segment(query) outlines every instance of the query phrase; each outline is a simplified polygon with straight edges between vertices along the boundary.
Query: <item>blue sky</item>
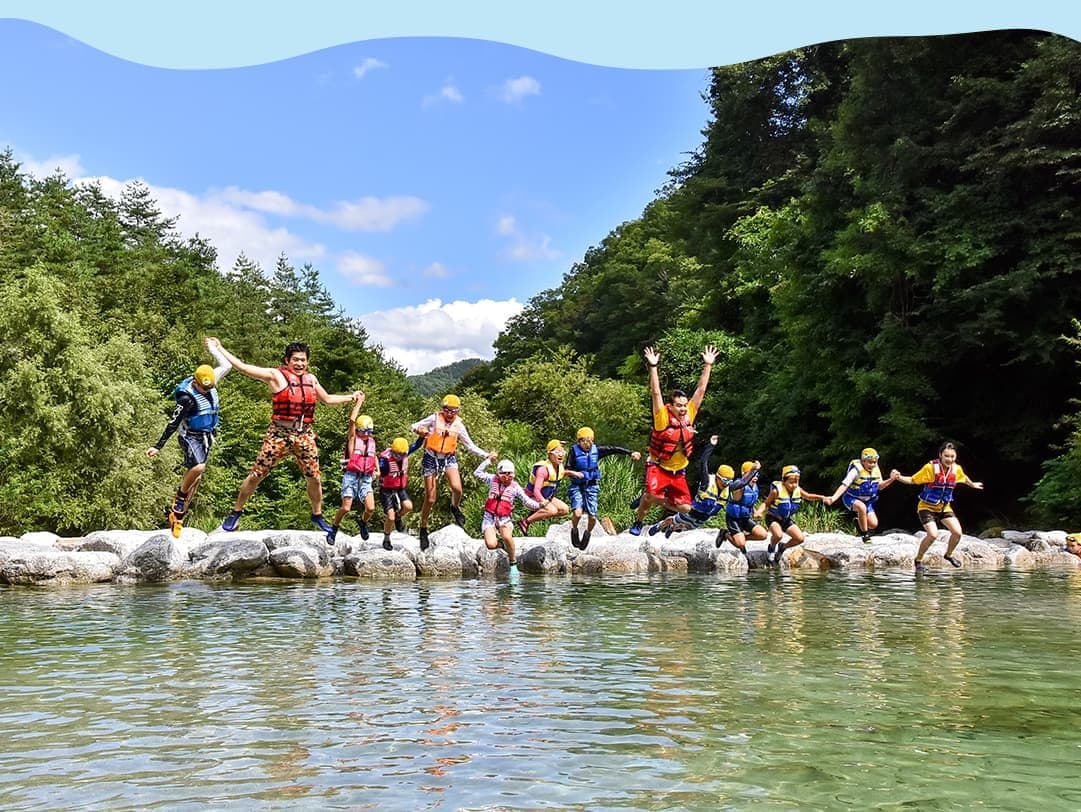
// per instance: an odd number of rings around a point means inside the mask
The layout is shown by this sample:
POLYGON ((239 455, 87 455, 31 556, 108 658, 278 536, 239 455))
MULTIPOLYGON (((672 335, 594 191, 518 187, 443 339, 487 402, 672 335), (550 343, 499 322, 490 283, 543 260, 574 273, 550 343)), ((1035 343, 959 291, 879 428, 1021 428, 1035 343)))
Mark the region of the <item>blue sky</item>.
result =
POLYGON ((398 38, 347 44, 265 65, 219 70, 170 70, 145 66, 110 56, 44 26, 0 19, 0 148, 10 147, 27 172, 41 177, 59 166, 72 180, 96 179, 112 194, 133 178, 147 183, 166 215, 179 215, 178 230, 207 236, 219 251, 219 266, 227 270, 241 251, 270 271, 282 251, 297 265, 310 260, 345 313, 358 317, 392 357, 414 374, 468 356, 492 357, 491 340, 531 295, 559 284, 564 273, 617 224, 638 216, 674 167, 699 145, 709 111, 701 97, 709 79, 706 69, 653 71, 609 68, 574 62, 509 45, 468 39, 398 38))

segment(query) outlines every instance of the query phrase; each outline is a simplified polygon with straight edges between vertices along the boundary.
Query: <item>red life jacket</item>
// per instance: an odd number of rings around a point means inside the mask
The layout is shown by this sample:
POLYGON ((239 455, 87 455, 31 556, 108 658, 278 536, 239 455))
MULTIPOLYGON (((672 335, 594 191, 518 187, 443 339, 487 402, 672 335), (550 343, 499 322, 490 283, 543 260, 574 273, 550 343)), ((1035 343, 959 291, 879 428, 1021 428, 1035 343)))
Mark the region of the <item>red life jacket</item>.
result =
POLYGON ((688 419, 680 418, 673 414, 670 408, 666 406, 669 422, 668 426, 663 431, 652 430, 649 443, 649 453, 656 460, 660 462, 666 461, 672 457, 676 450, 682 447, 685 456, 690 459, 693 448, 694 427, 688 419))
POLYGON ((408 476, 408 455, 396 455, 389 447, 380 454, 381 480, 381 487, 388 490, 397 490, 406 488, 408 476))
POLYGON ((488 497, 484 507, 485 512, 500 518, 509 516, 513 513, 515 488, 513 482, 504 486, 499 482, 498 478, 494 478, 491 483, 488 497))
POLYGON ((370 474, 374 472, 377 463, 376 444, 373 435, 356 435, 354 442, 354 450, 346 466, 346 470, 361 474, 370 474))
POLYGON ((314 376, 307 372, 297 375, 288 367, 278 367, 286 381, 287 386, 272 396, 272 420, 309 424, 313 421, 315 409, 318 398, 314 388, 315 382, 314 376))

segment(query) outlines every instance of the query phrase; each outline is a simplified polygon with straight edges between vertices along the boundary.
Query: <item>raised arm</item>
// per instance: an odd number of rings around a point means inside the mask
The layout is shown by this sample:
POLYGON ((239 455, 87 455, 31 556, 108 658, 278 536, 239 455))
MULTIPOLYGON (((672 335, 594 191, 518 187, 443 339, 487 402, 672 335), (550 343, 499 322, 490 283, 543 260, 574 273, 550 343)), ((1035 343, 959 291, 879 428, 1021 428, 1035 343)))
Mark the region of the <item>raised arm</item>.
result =
POLYGON ((719 440, 719 435, 711 435, 709 444, 705 446, 699 464, 699 488, 704 489, 708 486, 712 476, 709 465, 711 456, 719 440))
POLYGON ((660 354, 651 346, 645 348, 643 352, 648 368, 649 382, 653 413, 655 414, 661 411, 665 408, 665 401, 660 387, 659 376, 657 368, 660 358, 660 354))
POLYGON ((220 382, 221 379, 231 371, 232 365, 224 355, 220 352, 220 345, 211 343, 211 339, 208 337, 204 339, 204 345, 210 355, 214 358, 216 365, 214 372, 216 381, 220 382))
POLYGON ((230 366, 245 375, 264 382, 276 393, 286 386, 284 378, 278 369, 258 366, 246 363, 223 347, 217 337, 206 337, 206 344, 207 350, 213 354, 216 349, 230 366))
POLYGON ((704 365, 698 383, 694 392, 689 401, 694 404, 696 409, 700 408, 708 385, 712 366, 717 358, 718 352, 715 346, 709 345, 704 348, 702 355, 704 365))

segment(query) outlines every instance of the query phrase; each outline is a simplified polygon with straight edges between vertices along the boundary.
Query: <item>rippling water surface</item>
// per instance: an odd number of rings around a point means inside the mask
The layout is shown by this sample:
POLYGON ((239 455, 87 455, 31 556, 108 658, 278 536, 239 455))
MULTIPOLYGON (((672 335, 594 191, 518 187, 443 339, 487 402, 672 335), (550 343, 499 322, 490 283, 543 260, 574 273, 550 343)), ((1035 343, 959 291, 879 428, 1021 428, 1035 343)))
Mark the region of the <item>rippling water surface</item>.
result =
POLYGON ((1081 572, 1061 571, 858 576, 754 573, 750 576, 574 581, 523 577, 518 585, 480 580, 392 585, 345 582, 73 588, 49 591, 0 588, 0 809, 62 809, 587 809, 981 808, 1081 809, 1081 572))

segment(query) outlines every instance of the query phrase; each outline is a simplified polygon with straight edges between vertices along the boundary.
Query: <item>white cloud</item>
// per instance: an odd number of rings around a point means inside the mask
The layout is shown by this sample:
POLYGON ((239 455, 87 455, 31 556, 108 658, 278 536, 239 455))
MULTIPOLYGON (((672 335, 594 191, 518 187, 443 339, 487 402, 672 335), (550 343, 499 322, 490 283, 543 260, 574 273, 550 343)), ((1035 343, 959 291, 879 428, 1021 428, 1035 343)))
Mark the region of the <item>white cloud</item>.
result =
POLYGON ((490 359, 494 356, 492 344, 509 319, 521 311, 523 306, 517 300, 497 301, 486 299, 475 302, 457 301, 444 303, 439 299, 431 299, 421 304, 363 314, 360 319, 371 338, 382 345, 387 356, 404 366, 410 374, 419 374, 455 361, 475 357, 490 359))
POLYGON ((23 174, 27 174, 39 179, 44 179, 50 176, 60 169, 69 180, 84 176, 85 171, 81 164, 80 156, 76 154, 53 156, 42 161, 36 161, 26 155, 15 153, 14 158, 21 165, 20 170, 23 174))
POLYGON ((414 219, 426 213, 429 207, 426 201, 413 196, 394 196, 383 198, 368 196, 351 201, 340 201, 325 209, 295 201, 286 195, 275 191, 252 192, 234 187, 228 187, 216 193, 231 204, 284 217, 303 218, 349 231, 387 232, 406 220, 414 219))
POLYGON ((360 65, 356 66, 353 71, 355 78, 362 79, 368 73, 373 70, 387 68, 387 64, 376 58, 370 57, 366 57, 360 65))
POLYGON ((449 275, 449 271, 441 262, 434 262, 426 266, 422 271, 422 276, 429 278, 447 278, 449 275))
POLYGON ((517 103, 527 96, 534 95, 540 95, 541 91, 540 82, 531 76, 521 76, 521 77, 505 80, 499 90, 499 96, 505 103, 517 103))
POLYGON ((393 285, 393 281, 387 276, 384 264, 377 259, 365 256, 355 252, 348 252, 339 258, 337 265, 338 271, 351 282, 357 285, 369 287, 389 287, 393 285))
POLYGON ((550 236, 544 233, 528 234, 522 232, 519 228, 515 217, 511 215, 501 215, 497 221, 496 230, 499 235, 508 238, 508 243, 501 253, 503 257, 515 262, 527 262, 538 260, 558 258, 562 253, 552 247, 550 236))
MULTIPOLYGON (((272 272, 278 257, 284 253, 295 266, 308 261, 314 262, 326 256, 326 248, 322 244, 309 241, 285 228, 270 226, 261 214, 235 205, 219 195, 209 194, 201 197, 180 189, 151 185, 143 182, 165 217, 180 216, 176 228, 182 234, 190 237, 197 233, 210 241, 217 250, 219 270, 230 269, 241 252, 268 272, 272 272)), ((105 194, 118 200, 128 182, 106 177, 83 177, 79 182, 97 182, 105 194)))
POLYGON ((422 100, 422 106, 428 107, 440 102, 461 103, 464 101, 464 96, 452 80, 448 79, 441 88, 438 93, 426 96, 422 100))

